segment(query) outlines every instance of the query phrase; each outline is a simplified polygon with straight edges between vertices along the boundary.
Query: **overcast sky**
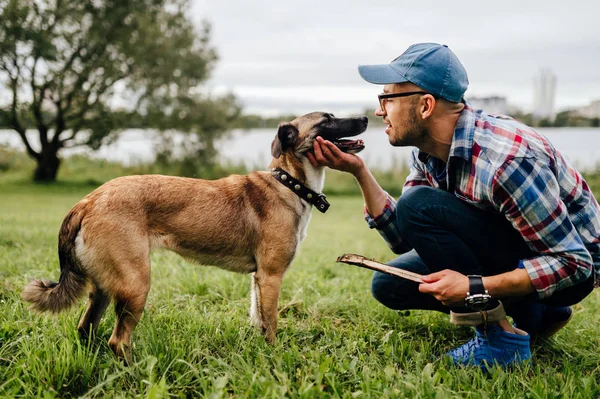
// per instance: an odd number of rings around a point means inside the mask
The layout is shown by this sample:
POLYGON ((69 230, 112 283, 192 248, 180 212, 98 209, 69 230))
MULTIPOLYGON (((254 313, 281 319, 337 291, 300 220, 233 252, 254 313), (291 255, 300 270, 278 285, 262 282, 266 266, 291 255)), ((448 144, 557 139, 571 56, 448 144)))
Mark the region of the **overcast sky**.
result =
POLYGON ((358 76, 357 65, 387 63, 403 52, 409 45, 419 42, 434 42, 446 44, 455 52, 467 70, 470 83, 466 96, 502 95, 507 97, 509 102, 529 111, 533 101, 533 78, 541 68, 551 68, 557 77, 556 109, 590 104, 591 100, 600 99, 600 4, 599 0, 441 1, 393 1, 367 0, 359 2, 340 0, 301 1, 269 0, 195 0, 191 18, 200 25, 203 18, 212 24, 212 41, 220 57, 208 86, 215 92, 226 90, 236 93, 249 113, 274 114, 287 112, 298 113, 320 110, 342 113, 360 112, 366 108, 375 108, 380 87, 366 83, 358 76))

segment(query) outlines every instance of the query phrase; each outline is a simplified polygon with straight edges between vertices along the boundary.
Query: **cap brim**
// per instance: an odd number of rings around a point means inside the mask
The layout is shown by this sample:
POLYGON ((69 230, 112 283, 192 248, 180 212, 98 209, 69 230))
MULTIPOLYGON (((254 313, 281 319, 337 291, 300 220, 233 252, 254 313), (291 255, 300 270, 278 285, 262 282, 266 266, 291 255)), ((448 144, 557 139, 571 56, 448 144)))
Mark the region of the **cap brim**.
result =
POLYGON ((389 64, 383 64, 381 65, 359 65, 358 70, 361 77, 366 81, 373 84, 390 84, 407 82, 408 80, 391 67, 389 64))

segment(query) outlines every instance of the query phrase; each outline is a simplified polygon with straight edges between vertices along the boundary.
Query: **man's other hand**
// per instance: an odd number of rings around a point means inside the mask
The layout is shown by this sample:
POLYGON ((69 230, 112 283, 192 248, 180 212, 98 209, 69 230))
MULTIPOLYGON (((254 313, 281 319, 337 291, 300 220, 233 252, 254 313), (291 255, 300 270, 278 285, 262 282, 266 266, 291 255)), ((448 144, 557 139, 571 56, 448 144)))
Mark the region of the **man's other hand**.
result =
POLYGON ((419 291, 433 296, 444 305, 449 306, 453 306, 460 305, 464 306, 466 295, 469 289, 469 281, 467 276, 453 270, 447 269, 431 274, 422 277, 423 283, 419 285, 419 291))

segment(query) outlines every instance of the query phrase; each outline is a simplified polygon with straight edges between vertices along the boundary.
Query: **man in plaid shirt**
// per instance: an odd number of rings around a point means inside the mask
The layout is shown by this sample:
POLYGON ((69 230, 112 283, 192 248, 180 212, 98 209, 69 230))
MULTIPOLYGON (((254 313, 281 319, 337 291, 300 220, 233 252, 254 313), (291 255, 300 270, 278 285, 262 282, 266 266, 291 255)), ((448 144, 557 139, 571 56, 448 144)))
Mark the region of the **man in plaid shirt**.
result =
POLYGON ((358 156, 342 153, 334 144, 319 138, 309 159, 316 166, 325 166, 352 173, 360 185, 365 201, 365 218, 371 228, 377 229, 394 253, 402 254, 389 265, 425 275, 421 284, 380 273, 374 275, 371 289, 375 298, 392 309, 424 309, 450 312, 452 323, 475 325, 475 338, 446 354, 457 364, 485 367, 495 363, 503 366, 530 360, 530 337, 548 338, 569 322, 572 312, 570 306, 584 299, 600 282, 600 207, 583 178, 540 133, 508 117, 472 109, 463 97, 468 85, 467 74, 459 60, 446 46, 421 42, 412 46, 389 64, 360 66, 359 73, 367 82, 384 85, 376 115, 383 118, 390 143, 395 146, 415 146, 411 159, 410 172, 398 202, 383 190, 358 156), (514 325, 505 318, 511 315, 514 325))

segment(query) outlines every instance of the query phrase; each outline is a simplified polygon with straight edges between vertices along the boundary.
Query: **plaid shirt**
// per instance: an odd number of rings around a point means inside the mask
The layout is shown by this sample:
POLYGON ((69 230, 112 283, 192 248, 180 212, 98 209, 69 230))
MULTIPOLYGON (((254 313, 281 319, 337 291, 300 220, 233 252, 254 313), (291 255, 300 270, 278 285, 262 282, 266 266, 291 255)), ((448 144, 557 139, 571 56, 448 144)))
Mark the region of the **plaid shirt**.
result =
MULTIPOLYGON (((600 283, 600 208, 585 180, 561 155, 545 137, 531 128, 503 115, 491 115, 479 110, 473 110, 468 103, 457 121, 447 164, 447 188, 458 198, 478 208, 502 213, 521 234, 531 249, 540 255, 521 260, 521 267, 525 268, 540 298, 548 297, 554 292, 584 281, 594 272, 595 288, 600 283)), ((394 223, 396 200, 387 193, 387 203, 382 213, 374 218, 365 208, 365 218, 371 228, 376 228, 395 253, 404 253, 411 249, 400 235, 394 223)), ((436 159, 416 149, 412 152, 409 175, 403 188, 403 193, 418 185, 440 187, 440 182, 436 180, 436 159)))

